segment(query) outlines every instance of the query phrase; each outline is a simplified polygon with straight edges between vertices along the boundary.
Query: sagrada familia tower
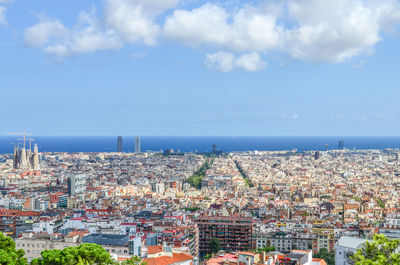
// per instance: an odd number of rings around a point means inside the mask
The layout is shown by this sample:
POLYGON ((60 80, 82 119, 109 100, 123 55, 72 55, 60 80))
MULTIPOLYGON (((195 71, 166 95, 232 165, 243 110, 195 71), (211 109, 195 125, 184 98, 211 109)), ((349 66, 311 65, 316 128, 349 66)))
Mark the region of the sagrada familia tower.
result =
POLYGON ((14 169, 31 170, 38 170, 40 169, 39 158, 38 146, 36 143, 34 146, 33 154, 31 149, 26 149, 24 143, 24 147, 15 146, 14 149, 14 154, 13 165, 14 169))

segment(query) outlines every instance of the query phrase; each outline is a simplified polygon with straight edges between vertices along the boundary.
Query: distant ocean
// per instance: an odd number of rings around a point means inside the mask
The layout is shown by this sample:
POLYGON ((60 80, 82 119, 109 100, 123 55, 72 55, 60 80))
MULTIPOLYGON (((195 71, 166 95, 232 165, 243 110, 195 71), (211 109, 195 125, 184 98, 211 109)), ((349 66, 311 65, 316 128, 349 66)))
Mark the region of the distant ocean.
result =
MULTIPOLYGON (((337 149, 339 140, 344 140, 345 148, 354 149, 371 149, 400 148, 400 137, 163 137, 143 136, 141 139, 141 151, 157 151, 169 149, 179 150, 182 152, 211 152, 213 144, 216 144, 218 150, 226 152, 235 151, 264 150, 272 151, 281 150, 290 150, 295 148, 299 151, 316 150, 325 150, 325 144, 328 144, 328 149, 337 149)), ((40 151, 55 152, 115 152, 117 149, 117 136, 113 137, 109 136, 78 137, 44 136, 35 136, 33 143, 37 143, 40 151)), ((21 137, 15 136, 0 136, 0 153, 4 154, 13 152, 13 144, 21 137)), ((134 152, 134 137, 123 137, 123 152, 134 152)))

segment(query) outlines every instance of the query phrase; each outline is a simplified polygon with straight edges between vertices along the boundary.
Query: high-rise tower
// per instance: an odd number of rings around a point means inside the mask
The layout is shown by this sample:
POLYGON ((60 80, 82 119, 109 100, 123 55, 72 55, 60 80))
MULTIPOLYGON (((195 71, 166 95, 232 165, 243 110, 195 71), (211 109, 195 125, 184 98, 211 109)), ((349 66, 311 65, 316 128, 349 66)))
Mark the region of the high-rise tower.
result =
POLYGON ((314 154, 314 159, 317 160, 320 158, 320 152, 318 151, 317 150, 314 154))
POLYGON ((122 137, 123 136, 118 136, 117 145, 117 152, 123 152, 122 137))
POLYGON ((138 136, 136 137, 135 138, 135 153, 140 153, 141 151, 141 141, 139 136, 138 136))
POLYGON ((338 149, 341 150, 345 149, 344 148, 344 141, 342 140, 340 141, 339 141, 338 145, 338 149))
POLYGON ((217 149, 216 144, 213 144, 212 147, 212 153, 215 154, 217 153, 217 149))

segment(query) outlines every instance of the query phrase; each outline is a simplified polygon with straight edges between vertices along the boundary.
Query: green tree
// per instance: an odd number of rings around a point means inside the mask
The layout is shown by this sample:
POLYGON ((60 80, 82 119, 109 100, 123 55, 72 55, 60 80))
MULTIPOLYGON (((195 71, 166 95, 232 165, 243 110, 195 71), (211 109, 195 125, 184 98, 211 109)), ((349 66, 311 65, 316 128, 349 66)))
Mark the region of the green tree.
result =
POLYGON ((201 184, 202 180, 205 175, 207 170, 211 168, 211 163, 212 165, 213 160, 207 159, 200 169, 194 173, 191 177, 190 177, 185 181, 188 183, 193 187, 197 189, 201 189, 201 184))
POLYGON ((323 248, 319 250, 319 252, 314 255, 314 258, 320 258, 325 260, 328 265, 335 265, 335 255, 334 251, 330 251, 330 252, 325 248, 323 248))
POLYGON ((356 265, 377 265, 396 264, 400 264, 400 254, 397 250, 400 246, 400 239, 389 239, 383 235, 374 235, 373 239, 372 241, 368 241, 354 254, 353 259, 356 265))
POLYGON ((68 247, 61 250, 56 249, 54 250, 46 250, 41 253, 41 258, 36 259, 32 260, 31 265, 91 265, 110 265, 115 264, 115 262, 110 255, 102 246, 95 244, 85 243, 75 247, 68 247))
POLYGON ((12 238, 4 236, 4 235, 1 231, 0 234, 0 264, 3 265, 26 265, 28 264, 27 260, 24 256, 25 252, 22 249, 18 250, 16 249, 16 245, 12 238))
POLYGON ((216 238, 212 238, 209 243, 210 248, 212 253, 217 253, 220 249, 220 241, 216 238))
POLYGON ((267 246, 263 247, 257 248, 255 252, 259 253, 260 255, 263 252, 267 252, 265 253, 271 252, 276 250, 277 249, 273 246, 267 246))
POLYGON ((377 200, 378 205, 382 208, 385 208, 385 204, 379 197, 377 200))
POLYGON ((125 261, 121 262, 121 265, 146 265, 147 263, 142 261, 138 256, 132 256, 131 259, 129 259, 125 261))

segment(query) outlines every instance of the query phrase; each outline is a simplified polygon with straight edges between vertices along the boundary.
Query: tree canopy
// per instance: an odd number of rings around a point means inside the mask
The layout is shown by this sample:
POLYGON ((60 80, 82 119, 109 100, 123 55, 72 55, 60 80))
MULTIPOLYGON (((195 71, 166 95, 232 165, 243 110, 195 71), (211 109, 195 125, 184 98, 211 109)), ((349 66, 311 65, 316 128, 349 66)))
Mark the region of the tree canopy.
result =
POLYGON ((210 248, 212 253, 217 253, 220 249, 220 241, 216 238, 212 238, 209 243, 210 248))
POLYGON ((312 256, 315 258, 319 258, 324 259, 327 264, 330 265, 335 265, 335 253, 334 251, 330 251, 330 252, 325 248, 323 248, 319 250, 319 252, 312 256))
MULTIPOLYGON (((100 245, 89 243, 85 243, 78 246, 68 247, 61 250, 59 249, 45 250, 41 253, 41 257, 32 260, 30 264, 33 265, 119 265, 120 263, 114 260, 108 252, 100 245)), ((11 237, 6 237, 0 231, 0 265, 27 265, 29 264, 27 260, 24 256, 25 254, 24 250, 16 250, 16 246, 15 243, 11 237)), ((137 256, 133 256, 120 264, 123 265, 147 265, 137 256)))
POLYGON ((4 235, 1 231, 0 234, 0 264, 3 265, 26 265, 28 264, 27 260, 24 256, 25 253, 22 249, 18 250, 16 249, 16 245, 12 238, 4 236, 4 235))
POLYGON ((148 264, 146 262, 142 262, 142 260, 137 256, 132 256, 132 258, 125 261, 120 264, 123 265, 140 265, 140 264, 144 265, 148 264))
POLYGON ((396 264, 400 264, 400 254, 397 250, 400 246, 400 240, 396 239, 389 239, 383 235, 374 235, 373 240, 365 243, 362 248, 358 249, 353 258, 355 265, 377 265, 396 264))
POLYGON ((267 252, 265 253, 271 252, 276 250, 277 249, 273 246, 266 246, 264 247, 260 247, 255 250, 255 252, 259 253, 260 255, 263 252, 267 252))
POLYGON ((104 265, 115 264, 115 262, 107 251, 105 251, 103 247, 99 245, 90 243, 85 243, 75 247, 68 247, 61 250, 56 249, 52 250, 46 250, 41 253, 41 258, 36 259, 32 260, 31 264, 34 265, 65 265, 63 264, 72 265, 104 265))

